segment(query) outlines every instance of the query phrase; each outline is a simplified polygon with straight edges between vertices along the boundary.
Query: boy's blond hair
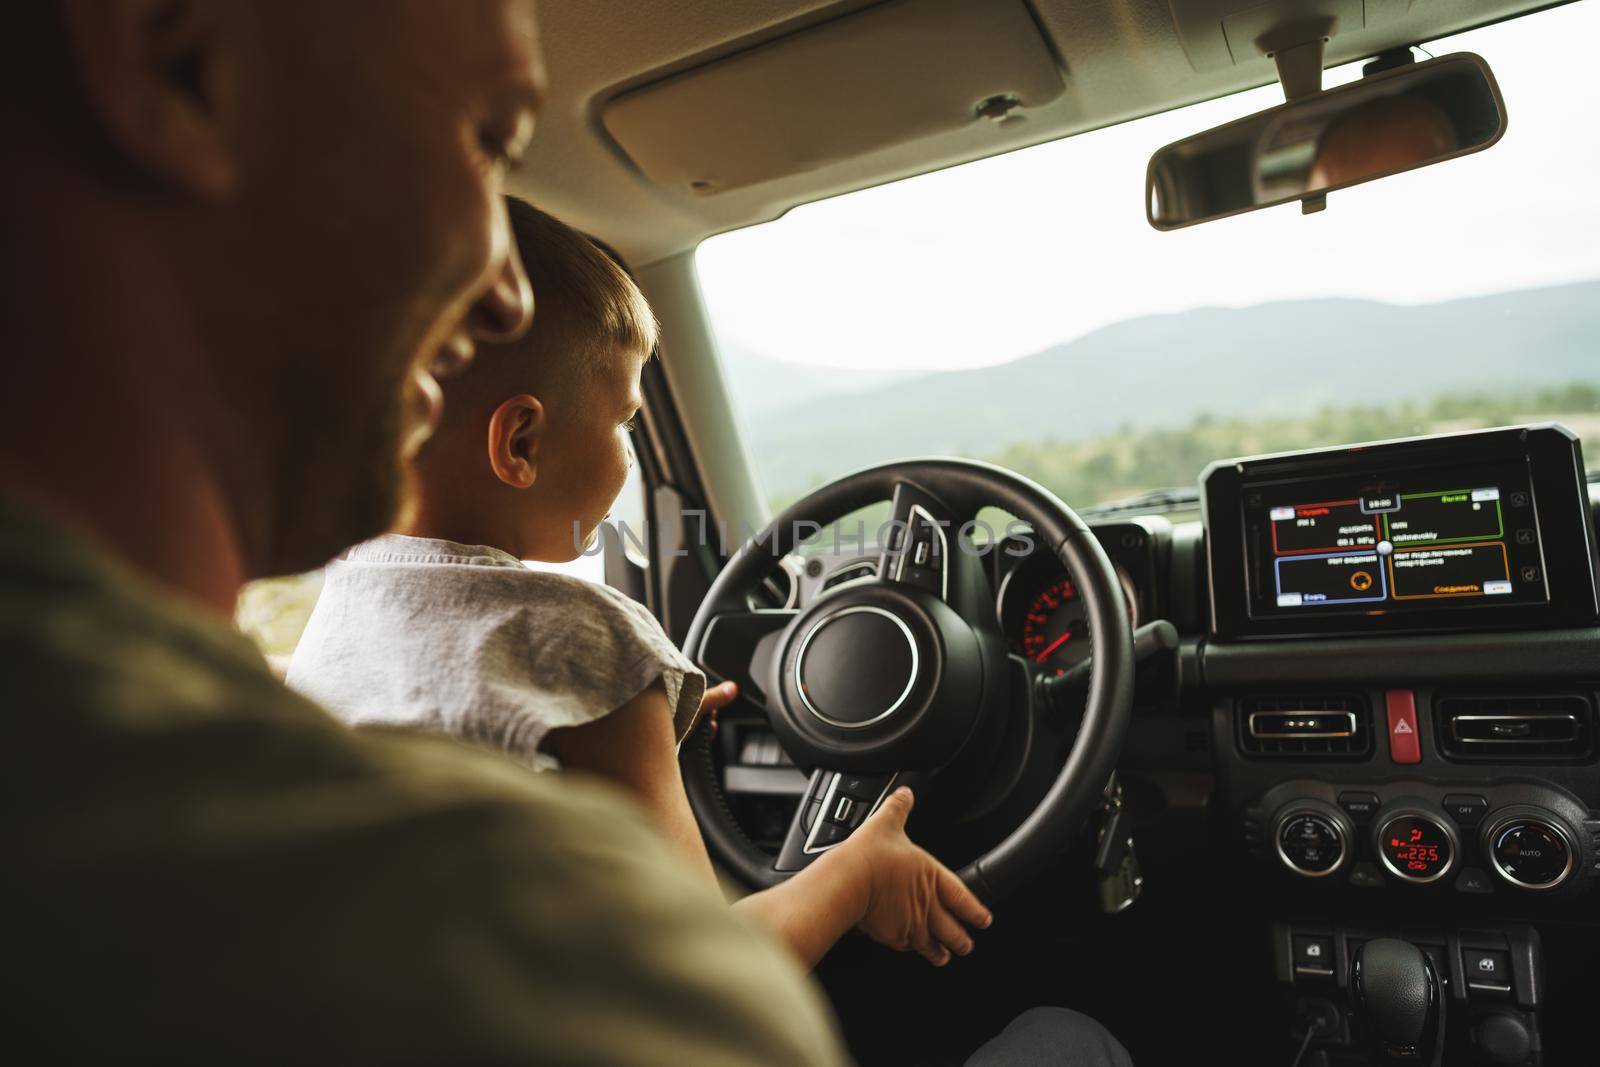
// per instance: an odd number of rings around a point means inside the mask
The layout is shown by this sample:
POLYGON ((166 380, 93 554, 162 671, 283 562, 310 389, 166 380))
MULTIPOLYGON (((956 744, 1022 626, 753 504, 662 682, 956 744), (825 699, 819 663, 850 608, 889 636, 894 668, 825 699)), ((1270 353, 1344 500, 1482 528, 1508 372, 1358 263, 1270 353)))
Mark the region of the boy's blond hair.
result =
POLYGON ((534 317, 527 335, 512 344, 484 346, 463 379, 498 379, 509 373, 524 379, 530 372, 541 382, 580 380, 618 354, 650 355, 657 345, 658 327, 653 311, 633 280, 614 259, 582 233, 519 198, 505 198, 513 236, 534 295, 534 317))

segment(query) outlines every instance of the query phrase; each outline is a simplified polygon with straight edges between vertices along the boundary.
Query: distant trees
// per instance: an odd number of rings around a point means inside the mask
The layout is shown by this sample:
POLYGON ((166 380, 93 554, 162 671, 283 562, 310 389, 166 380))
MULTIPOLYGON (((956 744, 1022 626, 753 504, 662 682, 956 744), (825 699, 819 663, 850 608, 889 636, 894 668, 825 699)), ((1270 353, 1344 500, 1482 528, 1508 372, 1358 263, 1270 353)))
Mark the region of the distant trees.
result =
MULTIPOLYGON (((1204 412, 1182 427, 1125 427, 1114 434, 1078 440, 1041 439, 1013 443, 993 455, 976 457, 1007 467, 1045 485, 1072 506, 1085 507, 1158 488, 1195 485, 1200 471, 1213 460, 1531 421, 1568 421, 1576 432, 1594 434, 1588 462, 1600 467, 1600 383, 1574 382, 1559 386, 1523 392, 1489 391, 1442 394, 1426 401, 1383 406, 1322 407, 1299 418, 1223 418, 1204 412)), ((814 471, 770 496, 776 512, 830 479, 814 471)))
MULTIPOLYGON (((1428 401, 1390 406, 1324 407, 1299 418, 1218 418, 1204 413, 1183 427, 1130 429, 1115 435, 1072 441, 1039 440, 1015 443, 988 459, 1044 484, 1071 505, 1084 506, 1128 496, 1155 488, 1193 485, 1205 464, 1218 459, 1546 419, 1570 419, 1581 434, 1585 425, 1600 425, 1600 384, 1578 382, 1525 393, 1494 392, 1443 394, 1428 401)), ((1591 459, 1600 463, 1600 449, 1591 459)))

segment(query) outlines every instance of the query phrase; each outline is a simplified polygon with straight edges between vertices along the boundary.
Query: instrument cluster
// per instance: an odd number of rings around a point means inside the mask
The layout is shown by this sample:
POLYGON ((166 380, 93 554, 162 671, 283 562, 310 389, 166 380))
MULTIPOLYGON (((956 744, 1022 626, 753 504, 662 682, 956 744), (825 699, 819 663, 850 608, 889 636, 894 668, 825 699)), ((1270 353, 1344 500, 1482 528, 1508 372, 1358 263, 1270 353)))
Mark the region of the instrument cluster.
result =
MULTIPOLYGON (((1002 548, 997 600, 998 619, 1014 653, 1032 661, 1040 668, 1060 675, 1089 657, 1092 647, 1084 606, 1074 579, 1051 554, 1037 547, 1032 553, 1019 557, 1002 548)), ((1112 559, 1128 608, 1130 625, 1136 627, 1151 617, 1149 589, 1153 579, 1152 538, 1145 524, 1119 523, 1095 528, 1095 534, 1112 559)))

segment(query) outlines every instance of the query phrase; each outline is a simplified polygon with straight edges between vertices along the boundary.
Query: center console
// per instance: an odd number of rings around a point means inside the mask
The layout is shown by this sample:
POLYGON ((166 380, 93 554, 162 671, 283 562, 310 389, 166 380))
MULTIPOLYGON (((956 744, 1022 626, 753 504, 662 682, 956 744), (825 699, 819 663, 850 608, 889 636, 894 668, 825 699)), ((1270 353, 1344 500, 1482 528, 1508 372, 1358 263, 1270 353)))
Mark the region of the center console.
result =
POLYGON ((1600 879, 1600 819, 1591 818, 1585 804, 1566 791, 1540 781, 1493 780, 1471 785, 1403 778, 1366 781, 1353 777, 1335 782, 1322 778, 1295 778, 1275 784, 1242 809, 1241 832, 1247 853, 1300 880, 1339 879, 1352 889, 1394 888, 1409 891, 1431 886, 1477 897, 1498 892, 1573 895, 1600 879))
POLYGON ((1536 928, 1528 924, 1489 922, 1460 925, 1398 924, 1379 920, 1304 920, 1275 923, 1272 933, 1274 967, 1284 1011, 1298 1031, 1311 1033, 1316 1040, 1317 1062, 1332 1067, 1380 1063, 1537 1065, 1545 1062, 1541 1038, 1546 997, 1545 946, 1536 928), (1434 1049, 1374 1049, 1372 991, 1358 988, 1358 975, 1363 949, 1398 942, 1413 947, 1426 962, 1438 1002, 1434 1049))
POLYGON ((1362 943, 1402 941, 1423 950, 1445 989, 1442 1033, 1450 1063, 1539 1064, 1546 953, 1568 981, 1590 965, 1538 931, 1552 922, 1592 929, 1600 888, 1600 623, 1594 516, 1579 441, 1561 426, 1537 425, 1213 463, 1204 476, 1205 564, 1212 619, 1197 664, 1212 715, 1213 814, 1230 846, 1230 890, 1245 912, 1269 918, 1288 1034, 1306 1038, 1322 1063, 1370 1062, 1350 1015, 1351 962, 1362 943))

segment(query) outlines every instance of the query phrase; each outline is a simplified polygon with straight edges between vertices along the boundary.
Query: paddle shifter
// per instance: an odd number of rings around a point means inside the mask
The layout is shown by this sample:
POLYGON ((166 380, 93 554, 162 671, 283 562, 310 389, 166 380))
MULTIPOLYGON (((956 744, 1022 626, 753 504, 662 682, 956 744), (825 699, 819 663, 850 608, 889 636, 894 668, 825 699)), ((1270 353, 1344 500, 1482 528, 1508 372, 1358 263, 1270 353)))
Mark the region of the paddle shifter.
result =
POLYGON ((1352 956, 1350 984, 1350 1004, 1354 1025, 1366 1044, 1374 1064, 1438 1065, 1442 1051, 1445 1009, 1440 980, 1427 956, 1411 942, 1385 938, 1363 942, 1352 956))

